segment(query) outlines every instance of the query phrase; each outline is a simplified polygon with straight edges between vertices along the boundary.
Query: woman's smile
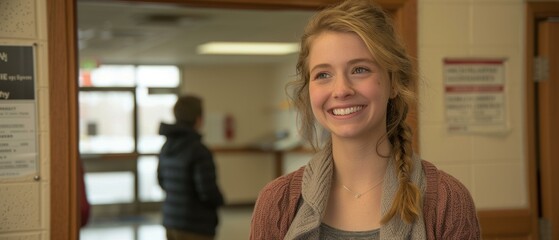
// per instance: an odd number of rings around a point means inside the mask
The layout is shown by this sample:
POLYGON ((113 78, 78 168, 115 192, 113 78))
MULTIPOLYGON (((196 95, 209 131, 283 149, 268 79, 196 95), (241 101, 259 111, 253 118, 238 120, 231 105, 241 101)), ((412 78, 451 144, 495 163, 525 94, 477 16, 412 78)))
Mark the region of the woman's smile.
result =
POLYGON ((330 109, 330 113, 336 116, 344 116, 351 115, 360 111, 367 106, 363 105, 359 105, 357 106, 347 107, 339 108, 335 108, 331 110, 330 109))

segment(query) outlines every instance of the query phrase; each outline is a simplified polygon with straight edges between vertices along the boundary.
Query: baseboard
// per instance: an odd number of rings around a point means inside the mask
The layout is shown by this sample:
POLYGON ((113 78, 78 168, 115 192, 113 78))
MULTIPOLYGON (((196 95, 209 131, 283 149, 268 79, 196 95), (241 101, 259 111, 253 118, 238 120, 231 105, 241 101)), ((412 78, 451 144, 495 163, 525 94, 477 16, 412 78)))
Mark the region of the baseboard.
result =
POLYGON ((478 215, 481 227, 482 234, 482 238, 486 240, 499 239, 513 239, 517 240, 524 239, 532 239, 533 231, 531 227, 531 215, 529 209, 504 209, 502 210, 488 210, 478 211, 478 215))

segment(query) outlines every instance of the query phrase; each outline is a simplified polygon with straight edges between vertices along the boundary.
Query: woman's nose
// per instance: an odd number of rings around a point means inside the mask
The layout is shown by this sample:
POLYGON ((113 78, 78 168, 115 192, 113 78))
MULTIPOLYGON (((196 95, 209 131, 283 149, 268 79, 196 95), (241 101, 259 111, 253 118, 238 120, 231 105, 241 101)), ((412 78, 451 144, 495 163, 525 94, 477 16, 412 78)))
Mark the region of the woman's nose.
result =
POLYGON ((355 94, 355 92, 352 85, 350 80, 346 77, 346 76, 342 75, 335 79, 335 81, 333 89, 333 97, 336 98, 343 99, 355 94))

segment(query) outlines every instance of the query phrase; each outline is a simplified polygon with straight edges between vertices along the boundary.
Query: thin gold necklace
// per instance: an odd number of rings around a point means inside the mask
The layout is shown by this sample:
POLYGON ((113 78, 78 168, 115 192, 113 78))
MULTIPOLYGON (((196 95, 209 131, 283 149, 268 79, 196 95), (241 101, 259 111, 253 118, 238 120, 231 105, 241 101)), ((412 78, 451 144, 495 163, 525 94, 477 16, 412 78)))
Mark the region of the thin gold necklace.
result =
POLYGON ((381 184, 384 180, 384 179, 382 180, 364 192, 361 193, 355 192, 351 190, 346 186, 343 184, 342 183, 343 188, 352 194, 353 194, 354 198, 359 199, 359 198, 375 188, 381 184))

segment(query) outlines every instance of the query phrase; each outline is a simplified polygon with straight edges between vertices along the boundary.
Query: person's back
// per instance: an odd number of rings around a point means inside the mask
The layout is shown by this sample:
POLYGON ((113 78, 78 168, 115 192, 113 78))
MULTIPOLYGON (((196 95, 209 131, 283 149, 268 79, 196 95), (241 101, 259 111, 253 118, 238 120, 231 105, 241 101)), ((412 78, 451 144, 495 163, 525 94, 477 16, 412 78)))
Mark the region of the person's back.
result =
POLYGON ((167 139, 161 150, 159 157, 158 176, 159 184, 167 194, 163 206, 163 224, 167 231, 168 240, 181 239, 213 239, 218 221, 217 208, 223 204, 223 198, 217 185, 215 166, 211 152, 201 141, 201 136, 198 132, 202 119, 201 103, 200 99, 191 96, 179 97, 174 109, 175 117, 178 122, 174 125, 162 123, 160 127, 160 134, 164 135, 167 139))

